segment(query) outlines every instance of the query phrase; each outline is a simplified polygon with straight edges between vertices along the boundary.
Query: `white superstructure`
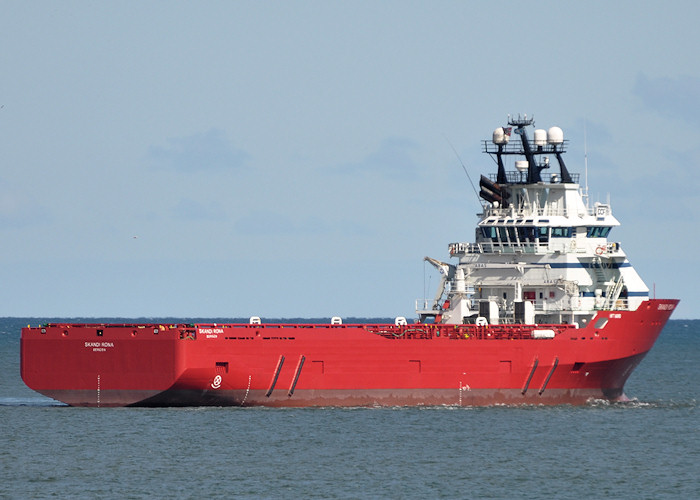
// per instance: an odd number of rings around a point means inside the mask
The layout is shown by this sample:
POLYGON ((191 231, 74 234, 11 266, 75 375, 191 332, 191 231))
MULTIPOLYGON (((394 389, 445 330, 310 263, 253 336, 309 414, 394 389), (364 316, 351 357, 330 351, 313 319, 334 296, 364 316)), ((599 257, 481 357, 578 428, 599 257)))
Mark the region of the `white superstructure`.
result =
POLYGON ((495 129, 492 140, 483 142, 484 152, 494 157, 498 165, 498 173, 489 177, 482 176, 480 184, 484 207, 478 224, 474 243, 450 243, 449 256, 459 259, 455 265, 426 257, 427 261, 440 270, 442 279, 434 300, 418 300, 417 312, 421 321, 433 316, 437 322, 454 324, 484 322, 491 324, 514 323, 538 324, 576 323, 582 325, 590 321, 598 310, 634 310, 649 297, 649 290, 629 262, 619 243, 608 240, 611 230, 619 225, 608 204, 587 205, 576 174, 570 174, 562 158, 566 145, 561 128, 534 130, 534 140, 528 137, 526 127, 535 125, 533 118, 509 118, 509 127, 495 129), (514 171, 506 171, 504 157, 515 156, 514 171), (511 133, 515 134, 514 141, 510 142, 511 133))

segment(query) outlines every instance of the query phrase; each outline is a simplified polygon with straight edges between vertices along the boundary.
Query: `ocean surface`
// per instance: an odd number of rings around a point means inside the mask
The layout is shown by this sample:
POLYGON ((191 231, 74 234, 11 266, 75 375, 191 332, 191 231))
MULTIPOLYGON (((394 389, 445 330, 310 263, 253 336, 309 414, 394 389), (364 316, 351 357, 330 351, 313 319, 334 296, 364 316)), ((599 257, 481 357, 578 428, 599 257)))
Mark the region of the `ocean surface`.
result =
POLYGON ((700 491, 700 320, 671 320, 653 349, 628 380, 625 393, 634 401, 623 404, 592 403, 586 406, 458 408, 454 407, 314 409, 215 408, 142 409, 76 408, 64 407, 26 388, 19 375, 19 339, 21 325, 38 324, 46 319, 0 318, 0 498, 461 498, 568 498, 699 499, 700 491))

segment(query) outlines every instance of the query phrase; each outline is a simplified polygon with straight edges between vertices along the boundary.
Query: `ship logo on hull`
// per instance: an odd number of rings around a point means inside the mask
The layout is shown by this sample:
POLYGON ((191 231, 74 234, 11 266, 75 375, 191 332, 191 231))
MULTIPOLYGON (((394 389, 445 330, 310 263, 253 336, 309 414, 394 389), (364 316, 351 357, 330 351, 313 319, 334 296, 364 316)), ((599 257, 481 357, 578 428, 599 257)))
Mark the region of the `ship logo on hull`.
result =
POLYGON ((221 387, 222 379, 221 375, 216 375, 214 378, 213 382, 211 383, 211 387, 214 389, 218 389, 221 387))

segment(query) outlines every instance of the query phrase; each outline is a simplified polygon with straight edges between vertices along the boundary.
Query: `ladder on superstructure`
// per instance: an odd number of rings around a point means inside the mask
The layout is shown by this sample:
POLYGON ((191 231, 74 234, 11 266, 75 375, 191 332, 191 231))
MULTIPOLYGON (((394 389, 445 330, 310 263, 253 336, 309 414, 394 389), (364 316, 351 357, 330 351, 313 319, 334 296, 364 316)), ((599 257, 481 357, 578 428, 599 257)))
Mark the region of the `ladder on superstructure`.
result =
POLYGON ((606 293, 606 299, 603 306, 603 310, 612 310, 616 309, 615 305, 621 294, 624 284, 622 276, 620 276, 618 281, 613 281, 608 285, 606 293))
POLYGON ((604 301, 600 309, 607 310, 613 310, 622 291, 624 284, 622 276, 617 279, 608 272, 612 268, 602 262, 604 261, 599 256, 595 256, 591 262, 591 268, 596 277, 598 283, 606 286, 604 301))

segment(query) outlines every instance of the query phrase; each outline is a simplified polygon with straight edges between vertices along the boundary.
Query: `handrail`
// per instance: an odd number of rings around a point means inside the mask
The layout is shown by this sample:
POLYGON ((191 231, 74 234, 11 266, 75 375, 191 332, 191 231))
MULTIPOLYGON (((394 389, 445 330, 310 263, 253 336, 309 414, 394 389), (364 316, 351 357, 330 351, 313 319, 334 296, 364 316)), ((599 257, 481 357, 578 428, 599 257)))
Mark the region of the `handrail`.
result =
POLYGON ((557 335, 577 326, 569 324, 545 325, 544 324, 532 325, 509 324, 505 325, 487 325, 483 326, 470 324, 453 325, 449 324, 430 324, 418 323, 405 326, 383 325, 363 325, 365 330, 389 339, 399 340, 414 339, 434 339, 465 340, 532 339, 532 330, 537 329, 546 329, 553 330, 557 335))
MULTIPOLYGON (((484 207, 483 217, 493 216, 512 219, 516 218, 521 219, 526 217, 543 216, 561 216, 568 217, 570 214, 566 208, 556 208, 548 205, 544 207, 535 207, 515 209, 512 207, 484 207)), ((590 216, 601 215, 598 211, 601 206, 605 209, 606 213, 610 213, 610 207, 601 205, 598 207, 586 207, 585 214, 590 216)), ((575 215, 579 212, 575 212, 570 215, 575 215)), ((518 224, 524 224, 520 220, 518 224)))
MULTIPOLYGON (((527 184, 527 171, 522 172, 515 170, 517 171, 506 171, 506 179, 509 184, 527 184)), ((561 183, 561 176, 557 173, 541 173, 540 175, 542 182, 555 184, 556 183, 561 183)), ((572 183, 578 184, 580 179, 580 173, 569 173, 572 183)), ((489 179, 493 182, 497 182, 498 178, 497 174, 489 173, 489 179)))
POLYGON ((499 243, 493 242, 467 243, 457 242, 448 244, 449 253, 452 255, 471 253, 495 253, 499 252, 504 253, 530 253, 547 252, 549 248, 548 244, 524 243, 517 244, 513 243, 499 243))

